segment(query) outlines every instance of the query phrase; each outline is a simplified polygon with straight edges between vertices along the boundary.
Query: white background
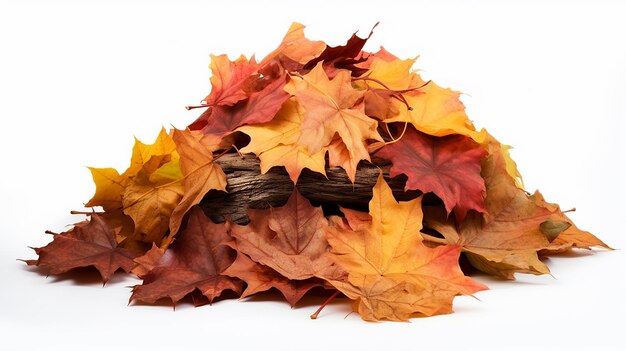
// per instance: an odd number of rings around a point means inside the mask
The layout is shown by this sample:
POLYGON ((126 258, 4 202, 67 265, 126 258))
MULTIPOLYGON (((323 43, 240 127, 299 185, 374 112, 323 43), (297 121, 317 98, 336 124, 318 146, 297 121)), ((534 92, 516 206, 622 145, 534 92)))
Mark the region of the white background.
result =
POLYGON ((366 48, 374 52, 381 44, 401 58, 422 55, 417 64, 426 78, 464 92, 469 115, 479 127, 486 127, 503 142, 516 146, 513 153, 530 191, 539 187, 548 199, 579 210, 572 216, 580 227, 592 231, 615 248, 626 248, 624 217, 626 147, 624 142, 626 103, 626 8, 615 1, 525 2, 504 4, 496 2, 345 1, 263 2, 222 0, 213 2, 107 1, 103 3, 2 1, 0 7, 0 151, 0 346, 3 350, 222 349, 253 349, 332 350, 340 347, 365 349, 550 350, 615 350, 624 348, 625 254, 621 251, 549 259, 554 277, 520 276, 518 282, 502 282, 484 277, 477 278, 493 289, 476 295, 481 301, 458 297, 454 314, 414 320, 410 323, 365 323, 355 313, 344 319, 350 307, 339 300, 325 310, 318 321, 307 318, 322 301, 313 298, 294 310, 270 297, 250 301, 227 301, 199 308, 181 304, 175 312, 164 306, 125 306, 130 290, 125 287, 139 281, 118 274, 105 288, 88 276, 77 278, 44 278, 14 259, 35 257, 27 246, 44 246, 50 239, 43 230, 63 230, 63 225, 80 220, 67 214, 90 198, 94 189, 85 165, 127 167, 134 136, 151 142, 162 125, 184 127, 199 114, 182 107, 199 102, 209 91, 208 53, 265 55, 278 44, 293 19, 307 24, 307 36, 340 45, 357 29, 365 36, 375 21, 382 21, 366 48))

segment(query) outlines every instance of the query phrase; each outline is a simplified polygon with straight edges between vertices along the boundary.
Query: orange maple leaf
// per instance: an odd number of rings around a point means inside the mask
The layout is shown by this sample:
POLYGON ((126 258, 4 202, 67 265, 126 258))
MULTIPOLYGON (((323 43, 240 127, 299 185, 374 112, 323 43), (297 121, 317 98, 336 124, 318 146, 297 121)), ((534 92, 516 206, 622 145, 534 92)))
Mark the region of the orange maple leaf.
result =
POLYGON ((311 170, 325 175, 325 159, 326 149, 324 148, 312 155, 307 148, 299 143, 301 132, 301 126, 304 120, 304 109, 292 98, 284 103, 281 109, 271 122, 240 127, 238 130, 250 136, 250 143, 240 151, 244 153, 254 152, 260 159, 261 173, 265 174, 271 168, 277 166, 284 166, 295 185, 303 169, 307 168, 311 170))
POLYGON ((467 277, 461 272, 458 262, 461 247, 454 245, 448 245, 430 248, 422 243, 420 232, 422 224, 421 197, 407 202, 398 203, 394 198, 390 189, 381 174, 373 190, 373 196, 369 206, 370 220, 357 219, 353 216, 347 217, 346 222, 334 217, 334 225, 327 228, 326 235, 332 248, 330 257, 349 273, 347 280, 339 280, 329 279, 332 285, 355 301, 355 308, 365 320, 405 320, 417 313, 431 315, 451 312, 452 300, 458 294, 465 294, 469 295, 487 288, 467 277))
MULTIPOLYGON (((378 125, 377 121, 364 114, 363 92, 352 87, 350 71, 341 70, 333 79, 329 79, 320 63, 307 74, 303 76, 292 76, 290 81, 285 85, 285 90, 296 97, 297 102, 305 108, 305 118, 301 126, 301 134, 298 142, 307 147, 310 153, 316 153, 328 146, 337 134, 347 148, 351 162, 357 163, 361 160, 371 160, 366 143, 369 140, 383 141, 376 129, 378 125)), ((348 174, 350 178, 354 181, 354 174, 348 174)))
POLYGON ((231 106, 248 97, 248 92, 246 92, 247 85, 254 81, 258 66, 253 56, 249 61, 245 56, 241 55, 236 61, 230 61, 227 55, 218 55, 220 56, 211 55, 211 60, 210 67, 212 74, 210 79, 212 87, 210 94, 203 100, 210 106, 224 105, 231 106))
POLYGON ((312 41, 306 38, 304 33, 305 26, 299 23, 293 22, 278 48, 273 51, 264 58, 260 65, 263 66, 272 60, 287 58, 299 64, 304 65, 321 54, 327 46, 323 41, 312 41))

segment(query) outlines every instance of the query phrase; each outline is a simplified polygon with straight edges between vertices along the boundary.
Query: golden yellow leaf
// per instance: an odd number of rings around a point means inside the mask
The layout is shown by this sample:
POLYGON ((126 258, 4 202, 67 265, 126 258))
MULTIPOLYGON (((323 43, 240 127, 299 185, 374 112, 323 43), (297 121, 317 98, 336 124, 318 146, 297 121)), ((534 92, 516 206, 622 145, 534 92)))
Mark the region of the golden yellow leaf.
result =
POLYGON ((131 180, 125 191, 123 199, 124 213, 130 216, 135 224, 135 238, 142 241, 160 243, 162 239, 169 227, 170 217, 175 208, 184 194, 184 187, 182 183, 182 173, 174 178, 165 176, 156 172, 150 173, 143 169, 131 180))
POLYGON ((154 156, 168 156, 172 162, 172 167, 168 167, 162 171, 165 172, 175 172, 176 164, 179 157, 177 152, 176 154, 176 146, 172 137, 164 128, 162 128, 153 144, 145 144, 136 138, 135 139, 135 143, 133 148, 130 167, 123 173, 124 176, 131 177, 137 174, 145 164, 154 156), (170 169, 174 167, 174 171, 170 169))
POLYGON ((86 207, 101 206, 103 207, 105 211, 109 211, 122 208, 122 197, 124 190, 127 185, 129 180, 127 176, 118 174, 118 171, 113 168, 100 168, 88 167, 92 175, 93 180, 96 186, 96 191, 92 198, 85 205, 86 207))
POLYGON ((420 233, 422 222, 421 197, 410 201, 398 203, 381 174, 373 190, 373 196, 369 206, 370 221, 366 222, 352 215, 347 217, 347 223, 343 224, 336 219, 332 221, 334 225, 327 228, 326 234, 332 249, 331 256, 339 266, 348 272, 348 279, 340 281, 329 279, 335 287, 351 298, 356 300, 355 308, 365 320, 405 320, 417 312, 426 315, 450 312, 453 298, 458 294, 470 294, 487 288, 467 277, 461 272, 458 262, 461 247, 454 245, 448 245, 431 248, 427 247, 422 243, 420 233))
POLYGON ((325 175, 325 158, 326 148, 322 149, 316 153, 311 154, 305 146, 298 144, 301 133, 300 129, 304 118, 304 109, 292 98, 284 103, 281 109, 271 122, 249 125, 237 129, 251 137, 250 144, 240 150, 244 153, 254 152, 260 159, 261 172, 264 174, 275 166, 284 166, 293 182, 297 183, 298 178, 304 168, 320 173, 325 175))
MULTIPOLYGON (((417 59, 417 58, 402 60, 386 60, 379 58, 375 58, 371 64, 368 72, 365 76, 369 78, 378 80, 384 83, 387 88, 394 90, 404 90, 417 87, 423 84, 423 83, 417 74, 411 72, 412 67, 417 59)), ((385 88, 372 81, 371 86, 378 88, 385 88)))
MULTIPOLYGON (((427 134, 438 136, 457 134, 465 135, 482 144, 486 131, 477 131, 465 112, 465 107, 459 98, 460 93, 452 90, 442 88, 433 82, 424 82, 418 74, 411 72, 411 68, 416 59, 398 60, 385 60, 376 57, 372 63, 370 69, 364 76, 375 79, 385 84, 388 89, 399 90, 416 89, 402 94, 412 109, 409 111, 406 105, 396 99, 389 99, 388 103, 393 106, 387 110, 397 113, 393 115, 385 114, 377 117, 384 118, 384 122, 408 122, 413 124, 415 128, 427 134)), ((375 82, 368 82, 373 88, 384 88, 375 82)), ((380 102, 373 101, 372 103, 380 104, 380 102)))
POLYGON ((226 176, 222 170, 214 161, 212 154, 213 150, 210 145, 208 146, 202 143, 203 137, 202 133, 198 132, 194 132, 188 130, 173 130, 173 138, 176 144, 178 154, 180 155, 180 166, 183 178, 184 192, 182 197, 171 214, 169 225, 170 232, 169 237, 173 237, 178 231, 184 215, 188 212, 191 207, 199 203, 207 192, 212 189, 226 191, 226 176))
POLYGON ((465 112, 465 107, 459 98, 460 93, 446 88, 442 88, 431 81, 420 89, 403 94, 412 110, 408 111, 407 107, 403 105, 399 107, 399 113, 397 117, 387 119, 385 122, 408 122, 413 124, 415 128, 425 133, 436 136, 444 136, 454 134, 458 134, 465 135, 473 139, 478 143, 482 143, 485 137, 485 131, 477 131, 465 112))

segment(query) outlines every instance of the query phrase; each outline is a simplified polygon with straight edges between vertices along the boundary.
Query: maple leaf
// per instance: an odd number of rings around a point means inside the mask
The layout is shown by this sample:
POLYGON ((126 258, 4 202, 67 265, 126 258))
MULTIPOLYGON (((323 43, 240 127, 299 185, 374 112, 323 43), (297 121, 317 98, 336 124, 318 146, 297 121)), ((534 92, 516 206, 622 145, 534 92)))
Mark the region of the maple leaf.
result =
MULTIPOLYGON (((610 250, 614 250, 609 246, 590 232, 579 229, 566 215, 564 220, 556 223, 562 227, 565 227, 547 247, 539 251, 539 254, 545 255, 565 252, 575 248, 580 249, 590 249, 593 247, 599 247, 610 250)), ((545 232, 545 227, 542 226, 542 230, 546 235, 550 235, 545 232)))
POLYGON ((422 243, 420 233, 422 226, 421 197, 411 201, 399 203, 395 200, 389 187, 380 174, 377 182, 373 189, 373 196, 369 205, 370 221, 364 222, 361 218, 354 222, 351 217, 347 217, 347 225, 336 219, 335 225, 327 227, 326 235, 332 248, 330 256, 349 274, 347 280, 330 280, 331 284, 352 299, 356 300, 355 308, 365 320, 405 320, 416 313, 431 315, 451 312, 452 299, 458 294, 471 294, 487 288, 463 275, 458 264, 460 246, 448 245, 431 248, 427 247, 422 243))
MULTIPOLYGON (((361 160, 370 160, 370 156, 365 144, 367 140, 383 140, 376 130, 378 125, 376 121, 364 114, 364 108, 362 100, 363 92, 352 88, 350 71, 342 70, 331 81, 324 71, 320 63, 313 70, 301 77, 292 77, 289 83, 285 86, 285 90, 296 97, 297 102, 305 109, 304 121, 301 126, 300 144, 306 146, 311 153, 316 153, 329 144, 337 133, 346 146, 351 160, 356 163, 361 160)), ((354 174, 348 175, 354 180, 354 174)))
POLYGON ((460 93, 449 89, 445 89, 440 87, 432 81, 416 91, 408 92, 404 95, 412 110, 408 112, 406 106, 399 106, 400 111, 398 116, 393 118, 387 119, 386 122, 411 122, 415 128, 425 133, 436 136, 444 136, 454 134, 458 134, 465 135, 480 143, 485 139, 485 130, 476 131, 474 126, 465 113, 465 107, 459 98, 460 93))
POLYGON ((235 251, 222 243, 232 239, 227 232, 227 224, 216 224, 210 221, 198 207, 190 209, 188 226, 179 234, 178 238, 161 257, 152 270, 143 276, 143 284, 134 286, 130 300, 153 303, 162 298, 170 298, 175 303, 198 288, 211 302, 225 291, 230 290, 240 295, 242 288, 241 281, 222 275, 222 272, 232 264, 235 258, 235 251))
POLYGON ((359 37, 356 32, 349 38, 345 45, 341 45, 333 47, 327 45, 323 52, 317 57, 307 63, 304 67, 305 70, 313 69, 319 64, 324 64, 326 72, 333 76, 342 70, 349 70, 353 76, 359 76, 366 72, 366 69, 361 68, 358 64, 368 59, 363 54, 362 49, 372 35, 374 30, 379 25, 376 23, 371 30, 369 34, 366 38, 359 37))
POLYGON ((283 104, 290 97, 283 89, 286 78, 284 73, 272 82, 264 86, 261 90, 250 92, 248 98, 237 103, 231 106, 215 106, 208 109, 194 122, 188 128, 194 130, 200 129, 206 134, 210 134, 221 137, 233 132, 236 128, 246 124, 262 123, 271 121, 283 104))
POLYGON ((340 167, 344 169, 349 179, 354 183, 356 179, 356 173, 358 165, 361 160, 357 158, 352 157, 351 152, 343 141, 338 136, 327 146, 328 152, 329 167, 340 167))
POLYGON ((325 254, 329 247, 324 234, 324 228, 328 224, 320 207, 314 207, 295 189, 285 205, 278 208, 271 208, 267 210, 249 210, 250 223, 246 226, 233 226, 232 235, 236 241, 238 250, 247 255, 254 261, 270 267, 289 279, 302 280, 314 277, 324 277, 342 274, 333 263, 325 254))
POLYGON ((385 83, 384 89, 401 91, 413 88, 418 87, 424 84, 418 74, 412 72, 412 68, 418 57, 402 60, 395 58, 386 58, 384 52, 372 55, 368 71, 364 76, 370 79, 368 82, 374 82, 371 84, 381 84, 376 81, 385 83))
POLYGON ((169 168, 170 158, 157 159, 153 157, 150 161, 160 161, 154 165, 150 162, 133 178, 125 190, 123 198, 124 213, 130 216, 135 224, 135 234, 140 241, 159 243, 169 227, 171 214, 177 206, 184 194, 184 187, 181 181, 183 177, 177 164, 175 168, 169 168))
POLYGON ((326 44, 322 41, 312 41, 306 38, 304 34, 304 30, 305 26, 299 23, 295 22, 291 24, 289 29, 278 48, 273 51, 264 58, 260 65, 262 66, 266 65, 269 61, 277 58, 282 59, 286 58, 299 64, 304 65, 320 55, 326 49, 326 44))
MULTIPOLYGON (((399 321, 406 321, 413 317, 421 315, 430 316, 441 314, 447 314, 452 312, 452 299, 449 292, 443 293, 435 289, 429 291, 408 282, 372 275, 363 275, 353 279, 354 283, 342 281, 332 281, 333 285, 349 298, 353 300, 353 308, 365 321, 378 321, 382 320, 399 321)), ((429 261, 430 265, 441 264, 454 264, 453 260, 445 261, 429 261)), ((450 258, 458 259, 458 252, 453 252, 450 258)), ((431 289, 430 285, 426 289, 431 289)))
POLYGON ((397 142, 388 145, 377 152, 377 156, 391 161, 390 177, 395 177, 403 173, 408 177, 406 182, 405 191, 418 189, 424 193, 432 192, 442 199, 448 214, 454 209, 458 221, 461 222, 469 210, 485 212, 484 201, 485 185, 481 173, 481 159, 487 154, 484 149, 470 139, 460 135, 456 135, 444 137, 434 137, 417 132, 412 128, 408 128, 402 138, 397 142))
POLYGON ((301 134, 300 129, 304 119, 304 110, 293 98, 286 101, 271 122, 249 125, 238 128, 238 130, 250 136, 251 140, 248 145, 239 151, 246 153, 255 153, 260 159, 261 174, 265 174, 274 166, 284 166, 295 185, 303 169, 307 168, 311 170, 325 175, 325 157, 326 151, 323 147, 318 153, 311 154, 305 146, 298 143, 301 134))
POLYGON ((183 183, 184 187, 184 192, 181 199, 171 213, 169 221, 170 238, 174 236, 177 232, 184 216, 191 207, 199 203, 207 192, 212 189, 226 191, 226 176, 219 166, 215 163, 212 155, 213 149, 209 146, 202 143, 202 137, 201 133, 195 133, 187 129, 182 131, 174 130, 173 135, 177 150, 180 156, 180 166, 184 179, 183 183))
MULTIPOLYGON (((238 251, 237 256, 232 265, 225 270, 222 274, 243 280, 247 285, 240 298, 244 298, 274 288, 281 292, 281 293, 292 307, 309 291, 313 288, 323 286, 321 280, 314 278, 303 280, 291 280, 286 278, 282 275, 271 268, 253 261, 246 255, 238 251)), ((236 244, 229 245, 236 250, 236 244)))
POLYGON ((258 66, 253 56, 249 61, 243 54, 234 62, 229 60, 227 55, 218 55, 220 56, 211 55, 211 60, 210 67, 212 74, 210 79, 212 87, 210 93, 204 100, 208 106, 213 106, 222 105, 231 106, 248 97, 248 93, 245 91, 246 87, 255 76, 258 66))
POLYGON ((130 166, 123 174, 123 176, 131 177, 135 175, 149 162, 157 162, 152 159, 166 158, 167 157, 170 163, 162 170, 168 172, 174 172, 178 166, 177 163, 179 157, 176 151, 176 145, 171 135, 162 127, 158 135, 153 144, 146 144, 135 138, 135 143, 133 147, 130 166))
POLYGON ((117 208, 119 209, 105 211, 100 214, 100 218, 106 222, 109 227, 113 229, 116 234, 116 240, 122 247, 126 247, 129 245, 133 245, 138 243, 132 237, 135 232, 134 229, 134 223, 131 217, 125 214, 121 208, 117 208))
POLYGON ((44 247, 34 249, 39 256, 38 260, 26 261, 29 265, 33 264, 46 269, 52 274, 58 274, 66 272, 75 268, 93 266, 98 270, 105 284, 115 272, 120 268, 127 272, 133 268, 134 264, 133 260, 137 255, 131 251, 118 247, 115 238, 115 233, 97 214, 93 213, 90 220, 78 223, 70 230, 64 233, 54 235, 53 241, 44 247))
POLYGON ((524 183, 521 175, 517 167, 516 162, 512 158, 510 154, 512 147, 508 145, 502 144, 488 132, 486 132, 486 136, 483 145, 488 151, 489 154, 497 153, 501 153, 505 163, 507 173, 509 174, 512 179, 514 179, 516 186, 521 189, 524 189, 524 183))
POLYGON ((470 213, 457 229, 454 222, 446 220, 444 214, 425 216, 428 226, 443 235, 449 242, 461 245, 471 264, 481 271, 507 279, 514 279, 514 273, 544 274, 549 273, 548 267, 538 259, 537 251, 549 246, 549 239, 541 232, 540 225, 552 216, 552 211, 536 204, 528 197, 524 191, 516 187, 514 181, 507 172, 503 154, 498 152, 487 157, 483 162, 483 174, 487 190, 485 201, 487 212, 484 217, 476 213, 470 213))
POLYGON ((381 120, 386 120, 396 117, 401 113, 400 102, 403 102, 404 94, 420 88, 425 84, 416 73, 411 72, 411 68, 417 58, 404 60, 400 60, 394 57, 388 57, 388 53, 382 49, 381 52, 369 56, 367 61, 362 64, 368 68, 368 72, 359 78, 365 85, 366 91, 364 99, 365 105, 365 111, 367 115, 376 117, 381 120))
MULTIPOLYGON (((484 141, 486 134, 485 130, 477 131, 465 112, 465 107, 459 98, 460 93, 449 89, 445 89, 430 81, 426 82, 422 80, 418 74, 408 72, 416 59, 400 60, 386 60, 377 57, 372 63, 370 68, 364 76, 382 83, 389 89, 406 90, 402 95, 406 102, 392 99, 384 99, 393 106, 388 107, 372 106, 378 111, 384 110, 377 117, 383 118, 385 122, 409 122, 419 131, 435 136, 445 136, 453 134, 459 134, 467 136, 479 143, 484 141)), ((372 101, 370 95, 369 104, 380 104, 380 102, 372 101)))
MULTIPOLYGON (((365 69, 367 74, 370 69, 372 65, 375 60, 383 60, 389 62, 400 60, 397 56, 393 55, 382 46, 380 46, 378 51, 374 53, 368 53, 364 61, 356 64, 357 67, 365 69)), ((412 67, 412 62, 411 65, 412 67)))
POLYGON ((88 167, 92 175, 93 180, 96 185, 96 191, 92 198, 85 204, 86 207, 101 206, 107 211, 111 210, 120 209, 122 206, 122 197, 124 190, 128 183, 129 177, 120 175, 116 169, 112 168, 100 168, 88 167))
POLYGON ((176 150, 176 145, 172 137, 163 127, 153 144, 146 144, 135 138, 130 165, 124 173, 120 174, 114 168, 89 168, 96 186, 96 193, 85 206, 102 206, 105 211, 102 217, 110 226, 118 231, 118 242, 124 241, 124 247, 137 246, 137 240, 143 240, 148 242, 159 241, 167 229, 166 224, 173 209, 178 201, 178 196, 171 196, 182 192, 182 186, 178 183, 183 178, 179 164, 179 155, 176 150))
POLYGON ((136 264, 131 272, 135 274, 140 278, 144 276, 157 266, 159 261, 165 252, 167 248, 162 248, 158 246, 153 242, 151 248, 145 252, 140 256, 135 258, 134 260, 136 264))
POLYGON ((553 254, 565 252, 574 248, 587 249, 591 249, 591 247, 599 247, 611 250, 613 249, 588 231, 580 230, 568 216, 561 210, 559 205, 547 202, 541 193, 537 191, 530 197, 536 204, 549 210, 552 214, 549 219, 541 224, 540 229, 547 237, 552 238, 549 245, 538 253, 543 254, 553 254))
POLYGON ((128 186, 129 179, 137 174, 141 169, 153 156, 160 157, 168 156, 174 165, 179 157, 176 151, 176 146, 172 138, 164 128, 161 129, 154 143, 155 144, 145 144, 135 137, 135 143, 133 147, 131 161, 129 168, 121 175, 113 168, 100 168, 88 167, 92 175, 93 180, 96 186, 96 191, 94 195, 85 206, 90 207, 97 206, 101 206, 107 211, 114 210, 118 210, 122 208, 122 199, 125 188, 128 186))

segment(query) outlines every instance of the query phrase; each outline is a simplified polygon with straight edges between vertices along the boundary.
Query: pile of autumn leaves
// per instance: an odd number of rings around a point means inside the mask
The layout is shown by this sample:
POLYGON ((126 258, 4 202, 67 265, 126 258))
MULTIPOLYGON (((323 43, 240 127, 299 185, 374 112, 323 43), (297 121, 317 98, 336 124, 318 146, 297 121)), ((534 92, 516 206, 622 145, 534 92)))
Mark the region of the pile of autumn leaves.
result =
POLYGON ((373 54, 361 50, 367 39, 353 35, 345 45, 334 47, 305 38, 303 25, 293 24, 279 47, 261 61, 241 57, 232 62, 224 55, 211 57, 212 89, 204 101, 205 112, 185 130, 162 131, 153 145, 135 141, 130 167, 122 174, 111 168, 91 168, 97 191, 87 205, 102 207, 65 233, 55 235, 50 245, 35 249, 40 258, 27 262, 44 267, 54 274, 85 266, 96 267, 106 282, 118 268, 137 274, 144 282, 134 287, 130 300, 151 303, 169 297, 174 303, 190 294, 198 304, 232 296, 244 297, 274 288, 280 291, 293 306, 314 287, 341 292, 354 302, 354 309, 366 320, 405 320, 413 316, 450 313, 455 295, 470 295, 487 288, 464 275, 459 265, 460 256, 476 269, 509 280, 517 273, 545 274, 549 271, 538 255, 606 245, 589 233, 578 229, 557 205, 546 202, 540 193, 530 195, 523 190, 520 175, 507 149, 484 130, 477 131, 466 115, 458 93, 422 79, 412 69, 415 59, 401 60, 383 49, 373 54), (249 224, 213 223, 197 205, 209 190, 227 191, 227 178, 214 159, 227 152, 252 153, 259 157, 262 174, 274 167, 283 167, 296 185, 303 168, 323 174, 328 167, 341 167, 353 183, 360 162, 391 163, 389 177, 406 177, 406 191, 418 190, 438 201, 422 202, 424 195, 405 202, 397 202, 381 172, 373 191, 368 213, 342 207, 340 215, 327 216, 295 190, 283 207, 249 210, 249 224))

